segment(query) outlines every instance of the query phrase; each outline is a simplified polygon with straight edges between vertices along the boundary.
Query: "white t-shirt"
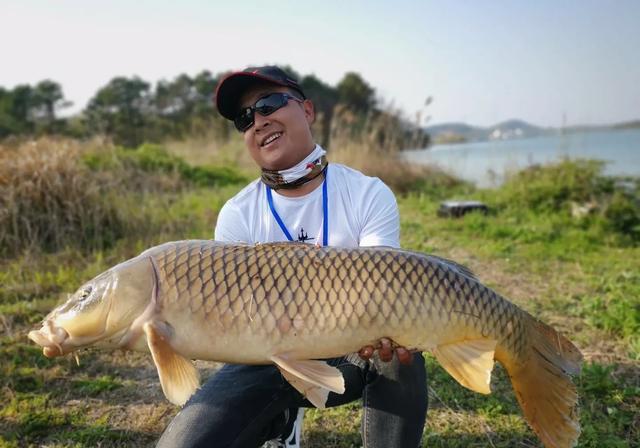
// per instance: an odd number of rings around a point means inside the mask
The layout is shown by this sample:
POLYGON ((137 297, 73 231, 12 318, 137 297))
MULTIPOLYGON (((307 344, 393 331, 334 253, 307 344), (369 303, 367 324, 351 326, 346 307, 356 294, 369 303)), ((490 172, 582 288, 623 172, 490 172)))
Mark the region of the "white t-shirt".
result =
MULTIPOLYGON (((399 247, 399 215, 396 200, 391 190, 379 179, 366 176, 360 172, 340 164, 330 163, 327 170, 328 245, 344 247, 371 246, 384 246, 399 247)), ((288 240, 269 207, 265 185, 258 179, 251 183, 225 204, 218 215, 215 231, 215 240, 230 242, 262 243, 288 240)), ((273 206, 294 240, 323 245, 323 190, 322 185, 302 197, 286 197, 272 190, 273 206)))

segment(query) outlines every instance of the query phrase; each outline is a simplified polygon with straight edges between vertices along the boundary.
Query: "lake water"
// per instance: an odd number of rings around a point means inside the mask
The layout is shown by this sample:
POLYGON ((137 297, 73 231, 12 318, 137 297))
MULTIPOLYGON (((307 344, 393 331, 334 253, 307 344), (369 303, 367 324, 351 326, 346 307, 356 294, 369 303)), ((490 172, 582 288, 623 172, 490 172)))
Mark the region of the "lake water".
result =
POLYGON ((450 145, 435 145, 427 149, 403 151, 407 160, 418 163, 435 164, 458 177, 475 183, 481 187, 491 187, 501 184, 508 173, 536 164, 544 164, 564 158, 584 158, 606 160, 605 174, 640 176, 640 129, 577 133, 522 139, 478 142, 450 145))

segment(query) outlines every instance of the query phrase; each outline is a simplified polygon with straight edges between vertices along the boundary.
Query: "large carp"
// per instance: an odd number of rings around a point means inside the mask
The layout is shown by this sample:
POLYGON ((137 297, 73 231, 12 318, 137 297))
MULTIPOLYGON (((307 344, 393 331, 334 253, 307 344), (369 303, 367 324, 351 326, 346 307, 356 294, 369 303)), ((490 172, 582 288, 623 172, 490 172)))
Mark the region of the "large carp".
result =
POLYGON ((67 302, 50 312, 40 330, 30 332, 29 337, 41 346, 46 357, 59 356, 89 345, 151 351, 165 396, 175 404, 183 404, 199 385, 198 373, 189 359, 213 360, 227 363, 276 364, 285 378, 315 405, 323 408, 329 391, 343 393, 345 384, 338 370, 319 360, 344 355, 386 337, 405 347, 432 352, 443 367, 463 386, 481 393, 489 393, 492 368, 496 359, 506 368, 526 420, 547 447, 567 447, 575 445, 580 431, 577 415, 577 392, 568 375, 580 372, 581 354, 567 339, 479 282, 469 270, 454 262, 433 256, 391 248, 366 248, 344 249, 293 243, 242 245, 203 240, 191 240, 161 244, 104 272, 81 287, 67 302))

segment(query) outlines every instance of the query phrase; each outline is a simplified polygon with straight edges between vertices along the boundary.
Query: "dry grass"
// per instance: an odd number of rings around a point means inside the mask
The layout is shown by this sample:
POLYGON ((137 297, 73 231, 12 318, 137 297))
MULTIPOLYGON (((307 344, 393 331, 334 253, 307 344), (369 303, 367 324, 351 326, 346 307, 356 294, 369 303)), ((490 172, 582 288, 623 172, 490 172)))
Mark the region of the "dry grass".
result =
POLYGON ((118 178, 111 175, 95 175, 80 160, 81 153, 95 147, 70 140, 42 139, 13 146, 0 146, 0 253, 13 253, 26 248, 38 247, 44 249, 54 249, 63 247, 72 241, 79 242, 89 248, 100 248, 123 232, 123 220, 113 200, 113 194, 119 190, 118 178))
POLYGON ((235 132, 228 140, 222 141, 214 136, 210 135, 199 137, 192 137, 186 140, 174 141, 165 142, 165 146, 169 152, 184 159, 188 164, 196 165, 230 166, 236 168, 245 173, 257 176, 258 168, 246 149, 241 134, 235 132))
POLYGON ((401 160, 399 153, 393 154, 387 154, 364 143, 353 142, 332 150, 328 154, 330 161, 341 163, 354 168, 370 176, 377 177, 384 181, 396 194, 402 194, 419 189, 423 190, 449 188, 462 184, 459 180, 439 169, 431 166, 414 164, 401 160))
POLYGON ((426 146, 429 138, 414 124, 409 122, 402 117, 401 111, 395 110, 390 106, 380 110, 371 111, 363 116, 341 106, 337 106, 331 123, 330 146, 334 148, 350 143, 356 143, 367 147, 373 150, 387 154, 395 154, 404 149, 413 148, 422 148, 426 146))
POLYGON ((399 113, 391 110, 370 114, 363 118, 345 109, 337 108, 332 124, 329 154, 330 160, 353 167, 371 176, 379 177, 397 193, 401 194, 414 190, 429 190, 447 188, 462 184, 460 181, 436 167, 410 163, 402 160, 401 153, 402 149, 427 146, 424 136, 413 127, 402 122, 399 113))
MULTIPOLYGON (((157 233, 174 220, 159 215, 173 203, 175 195, 194 186, 219 187, 247 180, 234 169, 215 166, 193 166, 157 145, 143 145, 136 149, 124 149, 99 141, 83 142, 67 139, 42 139, 0 146, 0 255, 13 256, 25 250, 57 251, 71 245, 86 251, 99 250, 110 247, 123 236, 132 237, 157 233)), ((224 153, 233 153, 232 147, 224 153)))

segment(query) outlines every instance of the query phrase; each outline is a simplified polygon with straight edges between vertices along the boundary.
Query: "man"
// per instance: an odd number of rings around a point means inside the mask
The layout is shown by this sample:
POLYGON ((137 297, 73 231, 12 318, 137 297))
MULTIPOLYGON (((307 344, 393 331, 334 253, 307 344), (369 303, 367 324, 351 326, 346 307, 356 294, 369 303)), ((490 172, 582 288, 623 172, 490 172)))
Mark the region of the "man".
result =
MULTIPOLYGON (((216 104, 220 113, 235 124, 244 137, 245 144, 254 160, 262 169, 262 175, 225 204, 218 217, 215 232, 215 240, 256 243, 296 241, 326 246, 399 246, 399 219, 396 201, 390 189, 379 180, 338 164, 328 164, 324 149, 314 143, 310 129, 315 117, 313 104, 305 95, 297 81, 277 67, 253 67, 229 75, 221 80, 216 91, 216 104)), ((158 445, 162 447, 257 447, 268 440, 277 439, 279 446, 298 447, 303 408, 313 406, 283 378, 275 366, 226 365, 199 389, 167 428, 158 445)), ((364 448, 398 448, 417 447, 420 443, 427 407, 426 375, 421 354, 412 355, 402 347, 396 349, 394 358, 389 341, 382 340, 378 356, 372 358, 374 347, 364 347, 359 354, 326 361, 341 370, 345 380, 346 392, 341 395, 330 393, 326 405, 335 406, 362 398, 364 407, 361 429, 364 448), (397 359, 411 360, 414 355, 415 361, 402 364, 397 359)))

